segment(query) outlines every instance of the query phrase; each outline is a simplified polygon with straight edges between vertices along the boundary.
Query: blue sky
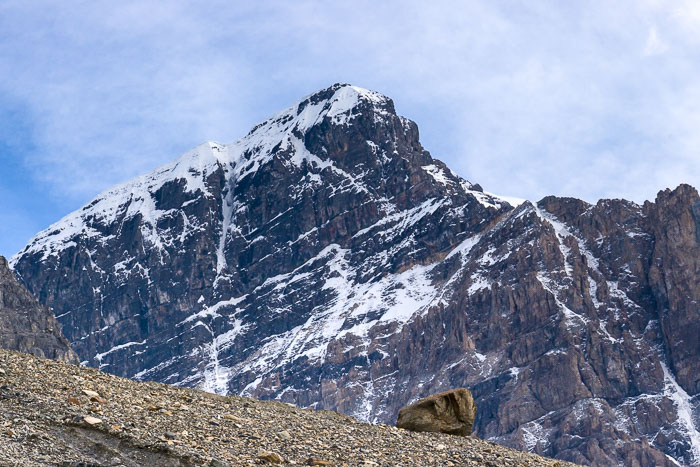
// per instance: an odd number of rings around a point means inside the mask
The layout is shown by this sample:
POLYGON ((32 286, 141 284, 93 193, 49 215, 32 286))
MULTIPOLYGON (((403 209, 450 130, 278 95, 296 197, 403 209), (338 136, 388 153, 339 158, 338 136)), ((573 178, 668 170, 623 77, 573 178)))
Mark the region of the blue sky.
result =
POLYGON ((248 2, 122 1, 2 1, 0 9, 0 254, 13 255, 35 234, 112 185, 152 169, 204 141, 233 142, 258 122, 314 90, 343 81, 384 93, 394 99, 398 112, 418 122, 424 146, 459 174, 492 192, 536 200, 548 194, 575 196, 594 202, 601 197, 624 197, 639 202, 653 198, 658 190, 685 182, 700 186, 700 3, 692 1, 508 1, 356 2, 268 1, 248 2))

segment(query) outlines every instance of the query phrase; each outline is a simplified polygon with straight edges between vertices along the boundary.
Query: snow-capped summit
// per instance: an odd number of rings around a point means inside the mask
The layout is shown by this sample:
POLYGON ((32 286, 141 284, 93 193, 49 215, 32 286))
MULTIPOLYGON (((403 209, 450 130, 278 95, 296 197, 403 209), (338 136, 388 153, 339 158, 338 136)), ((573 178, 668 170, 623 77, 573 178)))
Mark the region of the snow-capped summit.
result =
MULTIPOLYGON (((393 306, 354 307, 352 315, 366 323, 362 329, 346 331, 365 339, 372 322, 405 321, 430 297, 422 292, 433 289, 419 265, 429 262, 435 250, 449 249, 454 241, 439 230, 444 222, 472 213, 474 221, 455 234, 461 236, 483 229, 487 220, 510 208, 506 201, 476 190, 421 148, 415 123, 396 115, 391 100, 375 92, 348 85, 338 84, 310 95, 254 127, 247 135, 230 145, 210 142, 195 147, 167 165, 103 192, 90 203, 36 235, 11 261, 22 272, 29 261, 55 269, 69 257, 79 272, 61 280, 64 295, 74 293, 82 308, 94 310, 75 312, 73 302, 53 303, 70 339, 87 362, 121 374, 142 377, 172 371, 166 357, 180 361, 183 357, 173 350, 141 352, 140 346, 156 347, 152 333, 162 325, 151 321, 152 307, 171 310, 163 325, 193 335, 184 352, 202 352, 209 357, 193 356, 194 360, 206 362, 202 370, 198 365, 166 375, 168 381, 228 392, 232 379, 212 355, 211 337, 221 338, 213 327, 220 326, 229 346, 238 334, 255 326, 251 322, 222 320, 218 310, 229 310, 300 268, 319 267, 337 269, 345 279, 333 288, 344 294, 372 278, 408 269, 411 285, 425 285, 407 293, 393 306), (183 315, 173 323, 173 304, 183 315), (126 360, 125 352, 137 353, 126 360)), ((297 345, 299 353, 320 358, 329 339, 344 329, 339 318, 348 312, 342 296, 332 299, 335 308, 326 310, 327 319, 304 331, 306 338, 297 345)), ((307 315, 299 309, 283 326, 289 326, 307 315)), ((266 349, 266 357, 283 361, 283 355, 266 349)), ((401 275, 387 281, 382 287, 394 287, 401 275)), ((167 344, 173 331, 159 332, 167 344)), ((372 282, 371 296, 375 296, 377 284, 372 282)))
POLYGON ((700 434, 692 414, 698 410, 700 356, 692 338, 699 334, 696 305, 700 300, 696 210, 700 197, 690 186, 664 193, 643 207, 616 199, 593 205, 571 198, 546 198, 537 203, 495 196, 459 177, 421 147, 416 124, 396 114, 391 99, 355 86, 338 84, 312 94, 256 126, 244 137, 231 144, 205 143, 152 172, 105 191, 86 206, 42 231, 11 262, 29 288, 54 310, 71 345, 86 364, 128 377, 201 388, 223 394, 234 392, 344 412, 367 421, 393 423, 398 409, 417 398, 452 387, 469 386, 479 407, 475 429, 480 437, 582 463, 616 464, 634 457, 641 465, 671 465, 667 454, 684 463, 700 462, 700 434))
MULTIPOLYGON (((334 131, 324 127, 320 130, 327 136, 334 133, 342 137, 351 134, 345 129, 354 124, 362 125, 358 131, 362 144, 369 146, 372 158, 381 157, 383 165, 399 154, 395 141, 374 142, 371 137, 384 134, 389 127, 396 124, 403 133, 414 131, 415 124, 396 115, 390 99, 376 92, 345 84, 335 84, 330 87, 312 94, 254 127, 246 136, 231 144, 206 142, 188 151, 174 161, 166 164, 149 173, 113 187, 102 193, 81 209, 68 215, 31 239, 26 247, 10 259, 12 265, 21 257, 40 253, 43 260, 75 244, 71 239, 75 237, 105 240, 104 227, 113 223, 119 218, 141 217, 141 230, 146 242, 159 247, 164 243, 156 227, 157 223, 168 211, 161 208, 157 194, 165 185, 182 184, 182 192, 197 196, 214 196, 207 178, 221 171, 229 187, 252 175, 274 157, 278 157, 287 165, 299 167, 305 163, 317 170, 329 169, 342 176, 358 191, 371 191, 372 180, 363 184, 361 179, 367 172, 366 164, 352 159, 335 161, 329 157, 335 151, 322 146, 312 154, 308 147, 314 140, 306 134, 319 126, 340 127, 334 131)), ((459 185, 470 191, 473 186, 455 175, 441 163, 433 164, 432 160, 422 169, 436 180, 446 185, 459 185)), ((495 207, 506 202, 503 198, 472 191, 479 200, 495 207)), ((316 177, 311 177, 311 183, 316 182, 316 177)))

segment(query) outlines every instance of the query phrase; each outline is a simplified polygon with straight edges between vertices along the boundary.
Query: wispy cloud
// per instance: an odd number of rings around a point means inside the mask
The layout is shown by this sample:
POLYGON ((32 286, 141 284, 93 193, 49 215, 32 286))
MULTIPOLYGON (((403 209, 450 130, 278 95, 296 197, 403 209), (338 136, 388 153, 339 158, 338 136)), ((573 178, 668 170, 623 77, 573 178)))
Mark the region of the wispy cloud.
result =
MULTIPOLYGON (((205 140, 234 141, 255 123, 307 93, 340 80, 381 91, 394 98, 399 112, 419 122, 425 147, 464 176, 493 191, 536 199, 547 194, 575 195, 593 201, 600 197, 652 198, 657 190, 684 181, 700 185, 699 86, 700 9, 694 1, 548 2, 515 2, 476 0, 468 2, 367 2, 265 1, 243 6, 222 1, 25 2, 8 0, 0 5, 0 107, 22 109, 10 118, 26 127, 24 141, 8 145, 0 160, 11 158, 27 171, 33 189, 69 210, 110 186, 176 157, 179 153, 205 140)), ((5 190, 23 190, 19 183, 3 181, 5 190)), ((27 209, 20 204, 2 211, 27 209)))
POLYGON ((661 54, 668 50, 668 45, 660 39, 657 30, 656 26, 650 26, 646 44, 644 48, 644 56, 651 56, 661 54))

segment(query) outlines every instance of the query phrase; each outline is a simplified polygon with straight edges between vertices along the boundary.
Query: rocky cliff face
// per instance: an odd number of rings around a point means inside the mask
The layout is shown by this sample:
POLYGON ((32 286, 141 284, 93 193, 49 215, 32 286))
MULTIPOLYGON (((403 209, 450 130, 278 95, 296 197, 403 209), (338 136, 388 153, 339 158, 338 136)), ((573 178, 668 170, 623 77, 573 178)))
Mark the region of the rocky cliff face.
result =
POLYGON ((71 363, 78 363, 78 357, 70 348, 68 341, 63 335, 53 313, 40 304, 36 298, 23 286, 16 279, 10 270, 6 259, 0 255, 0 348, 20 351, 32 354, 39 357, 56 359, 71 363))
POLYGON ((394 423, 399 408, 423 396, 453 387, 470 387, 478 403, 475 432, 480 437, 579 463, 659 465, 700 462, 698 379, 698 282, 700 197, 688 186, 660 193, 656 201, 641 206, 622 200, 604 200, 593 206, 576 199, 547 197, 538 203, 506 201, 460 178, 421 147, 416 124, 396 115, 392 100, 371 91, 336 84, 305 99, 254 128, 246 137, 230 145, 206 143, 154 172, 110 190, 40 234, 12 260, 15 269, 43 302, 53 307, 68 338, 85 363, 124 376, 338 410, 368 421, 394 423))

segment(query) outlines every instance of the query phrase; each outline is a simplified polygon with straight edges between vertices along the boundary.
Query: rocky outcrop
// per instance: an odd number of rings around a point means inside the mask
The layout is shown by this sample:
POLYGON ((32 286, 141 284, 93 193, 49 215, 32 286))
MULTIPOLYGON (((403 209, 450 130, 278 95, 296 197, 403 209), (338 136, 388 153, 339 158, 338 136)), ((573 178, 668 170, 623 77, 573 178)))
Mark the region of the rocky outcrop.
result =
POLYGON ((419 432, 433 432, 444 433, 461 436, 467 436, 471 434, 477 407, 469 390, 464 388, 459 388, 423 398, 399 411, 396 427, 419 432))
POLYGON ((650 263, 649 280, 658 309, 658 317, 670 366, 676 376, 678 383, 687 393, 695 395, 700 394, 700 198, 696 189, 687 185, 683 185, 674 191, 668 190, 660 192, 655 203, 645 203, 644 208, 649 230, 652 234, 655 241, 650 263))
POLYGON ((642 206, 623 200, 602 200, 594 205, 572 198, 547 197, 539 202, 508 202, 456 176, 421 146, 416 124, 396 114, 390 98, 349 85, 336 85, 307 97, 254 128, 246 137, 232 144, 207 143, 192 150, 173 163, 110 190, 41 233, 11 260, 14 268, 42 302, 53 308, 75 350, 86 363, 119 375, 288 402, 305 407, 335 409, 366 421, 393 423, 400 409, 420 398, 456 387, 469 387, 479 408, 473 430, 482 438, 584 464, 611 465, 633 460, 644 466, 700 463, 698 411, 698 193, 684 185, 642 206))
POLYGON ((4 257, 0 256, 0 348, 22 351, 41 357, 61 360, 71 363, 78 363, 77 355, 70 349, 69 343, 61 332, 60 326, 52 313, 39 303, 37 299, 23 286, 16 279, 9 268, 7 261, 4 257))

